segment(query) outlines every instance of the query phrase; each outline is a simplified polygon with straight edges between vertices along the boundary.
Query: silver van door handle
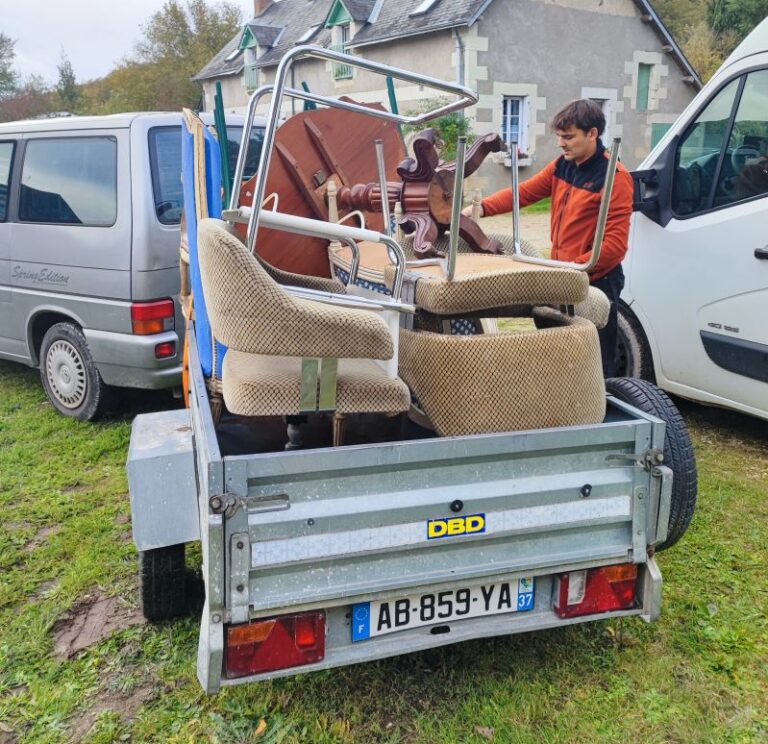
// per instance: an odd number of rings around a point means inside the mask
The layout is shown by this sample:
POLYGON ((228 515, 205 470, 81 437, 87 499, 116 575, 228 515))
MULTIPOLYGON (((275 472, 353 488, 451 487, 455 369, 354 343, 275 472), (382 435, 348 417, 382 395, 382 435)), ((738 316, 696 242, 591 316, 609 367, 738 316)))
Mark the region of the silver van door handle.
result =
POLYGON ((762 260, 768 260, 768 246, 756 249, 754 253, 755 258, 762 260))

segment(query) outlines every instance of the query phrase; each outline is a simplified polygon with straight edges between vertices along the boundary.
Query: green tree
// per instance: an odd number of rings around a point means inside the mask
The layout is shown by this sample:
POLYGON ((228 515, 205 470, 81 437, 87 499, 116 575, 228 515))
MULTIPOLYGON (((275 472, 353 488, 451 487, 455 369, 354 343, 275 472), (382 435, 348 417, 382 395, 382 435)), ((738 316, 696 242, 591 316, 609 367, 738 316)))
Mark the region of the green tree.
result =
POLYGON ((241 9, 227 2, 209 6, 204 0, 190 0, 185 4, 177 0, 166 0, 160 11, 156 12, 142 28, 143 38, 136 47, 132 56, 124 60, 104 81, 110 95, 96 108, 101 113, 129 110, 177 110, 184 106, 195 107, 202 96, 202 86, 190 80, 235 34, 242 25, 241 9))
POLYGON ((713 31, 721 37, 730 32, 733 34, 730 44, 732 45, 728 52, 768 15, 768 0, 709 0, 707 8, 709 24, 713 31))
POLYGON ((0 100, 4 99, 12 95, 16 92, 18 80, 18 76, 13 67, 15 56, 15 41, 0 31, 0 100))
POLYGON ((59 77, 56 92, 62 109, 73 113, 77 110, 80 99, 80 92, 76 80, 75 74, 71 63, 63 49, 62 49, 60 62, 57 67, 59 77))
POLYGON ((43 79, 39 76, 31 76, 17 87, 14 93, 0 100, 0 122, 12 121, 42 116, 55 110, 55 100, 43 79))
POLYGON ((685 41, 690 34, 690 30, 707 19, 707 6, 700 0, 656 0, 653 4, 667 27, 679 42, 685 41))

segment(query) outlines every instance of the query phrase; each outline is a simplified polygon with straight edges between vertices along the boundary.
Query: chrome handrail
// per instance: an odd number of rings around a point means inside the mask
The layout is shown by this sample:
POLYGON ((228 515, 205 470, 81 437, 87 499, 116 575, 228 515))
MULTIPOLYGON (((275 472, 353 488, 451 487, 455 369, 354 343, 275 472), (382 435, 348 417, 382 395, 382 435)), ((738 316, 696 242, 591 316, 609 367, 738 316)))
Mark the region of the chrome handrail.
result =
MULTIPOLYGON (((601 255, 611 200, 613 192, 621 142, 621 138, 616 136, 613 140, 606 179, 602 194, 597 223, 590 259, 585 263, 569 262, 524 255, 521 247, 518 243, 519 237, 519 189, 513 189, 513 222, 517 211, 517 239, 514 246, 514 259, 524 262, 552 267, 574 269, 579 271, 590 272, 598 263, 601 255)), ((517 158, 513 153, 512 160, 513 172, 517 163, 517 158)))
MULTIPOLYGON (((261 218, 267 228, 274 230, 344 242, 353 247, 353 256, 359 249, 357 241, 365 241, 385 245, 389 255, 396 267, 392 291, 393 300, 400 301, 406 266, 406 257, 402 248, 392 237, 367 229, 350 227, 345 225, 261 209, 261 218)), ((253 220, 252 207, 241 207, 235 210, 225 210, 221 217, 225 220, 232 222, 249 223, 253 220)))
POLYGON ((457 143, 456 166, 450 230, 450 240, 445 272, 448 280, 453 281, 455 274, 458 249, 464 178, 465 165, 464 161, 467 141, 466 136, 460 136, 457 143))
MULTIPOLYGON (((477 94, 469 88, 379 63, 351 55, 312 45, 301 45, 288 52, 278 64, 274 86, 265 86, 254 92, 249 103, 235 175, 237 187, 242 178, 246 153, 258 101, 269 91, 273 93, 257 172, 256 185, 252 205, 258 205, 262 203, 273 150, 280 110, 285 95, 390 121, 403 125, 418 125, 438 117, 478 103, 477 94), (285 88, 289 73, 295 61, 307 57, 339 62, 356 68, 386 75, 395 79, 413 83, 458 96, 457 100, 421 114, 413 116, 397 114, 333 98, 285 88)), ((261 210, 253 208, 251 214, 246 243, 250 250, 254 252, 261 210)), ((238 206, 231 200, 230 207, 234 209, 238 206)))

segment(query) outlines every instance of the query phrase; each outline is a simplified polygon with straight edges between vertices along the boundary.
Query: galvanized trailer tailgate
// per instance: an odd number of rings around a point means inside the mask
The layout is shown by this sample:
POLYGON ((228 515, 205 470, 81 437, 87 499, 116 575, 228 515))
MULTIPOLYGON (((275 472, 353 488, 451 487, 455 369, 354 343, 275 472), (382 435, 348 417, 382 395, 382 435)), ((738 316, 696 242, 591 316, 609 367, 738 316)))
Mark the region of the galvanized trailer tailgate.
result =
POLYGON ((225 489, 232 498, 225 536, 233 620, 241 621, 249 610, 259 613, 296 606, 320 606, 350 597, 375 596, 382 592, 458 579, 522 571, 532 574, 646 558, 646 547, 655 537, 659 487, 640 462, 647 451, 663 442, 663 424, 648 417, 589 426, 452 439, 443 439, 224 458, 225 489), (429 534, 429 522, 476 516, 480 519, 434 526, 429 534))

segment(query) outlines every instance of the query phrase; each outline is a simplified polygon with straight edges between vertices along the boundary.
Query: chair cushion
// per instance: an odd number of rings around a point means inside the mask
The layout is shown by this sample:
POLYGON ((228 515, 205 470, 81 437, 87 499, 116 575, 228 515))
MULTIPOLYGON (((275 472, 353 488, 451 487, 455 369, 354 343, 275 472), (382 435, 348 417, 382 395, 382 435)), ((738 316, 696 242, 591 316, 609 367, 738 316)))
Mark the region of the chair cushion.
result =
POLYGON ((599 423, 604 419, 606 400, 597 328, 590 322, 577 317, 569 317, 547 308, 535 310, 535 316, 557 326, 539 330, 470 336, 459 336, 401 330, 398 370, 441 436, 452 436, 599 423))
POLYGON ((574 308, 576 315, 591 321, 599 329, 604 328, 607 324, 610 316, 611 304, 606 295, 603 291, 596 287, 590 285, 587 299, 583 302, 576 304, 574 308))
POLYGON ((255 354, 320 357, 391 359, 394 352, 394 345, 386 322, 374 312, 337 306, 292 296, 285 288, 272 279, 239 239, 228 232, 224 222, 207 218, 199 223, 199 260, 207 308, 215 337, 231 348, 255 354))
MULTIPOLYGON (((230 349, 225 357, 223 365, 223 394, 228 410, 237 415, 254 416, 296 415, 300 414, 301 358, 257 355, 230 349)), ((339 359, 338 367, 336 413, 397 413, 409 410, 410 394, 406 385, 400 379, 390 379, 374 361, 361 359, 339 359)))
MULTIPOLYGON (((415 292, 415 303, 419 308, 438 315, 453 315, 518 305, 574 305, 587 299, 589 283, 586 273, 573 270, 554 268, 523 262, 508 256, 463 253, 457 255, 455 279, 451 282, 446 279, 440 266, 424 266, 415 270, 419 277, 415 292)), ((394 278, 394 269, 388 267, 385 271, 386 282, 391 285, 394 278)))

